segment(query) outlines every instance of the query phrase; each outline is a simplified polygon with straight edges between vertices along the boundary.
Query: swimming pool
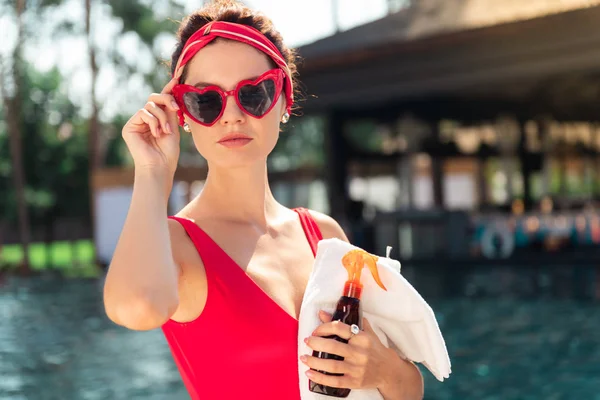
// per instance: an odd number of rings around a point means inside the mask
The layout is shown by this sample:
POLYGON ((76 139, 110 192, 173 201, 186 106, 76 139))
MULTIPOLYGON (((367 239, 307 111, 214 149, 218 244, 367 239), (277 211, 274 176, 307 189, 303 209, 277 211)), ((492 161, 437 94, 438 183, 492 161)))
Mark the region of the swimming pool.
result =
MULTIPOLYGON (((523 296, 516 288, 527 288, 523 275, 513 271, 512 276, 488 270, 462 276, 464 293, 454 297, 438 296, 439 275, 431 271, 412 271, 406 266, 406 275, 419 284, 436 313, 448 346, 453 366, 453 373, 447 381, 439 383, 424 369, 427 400, 600 399, 600 309, 597 301, 575 301, 570 295, 554 290, 532 296, 523 296)), ((9 400, 33 399, 40 400, 128 399, 177 400, 190 399, 183 388, 161 332, 133 332, 117 327, 105 318, 101 302, 101 282, 94 280, 65 280, 54 277, 28 279, 10 279, 0 290, 0 397, 9 400)))

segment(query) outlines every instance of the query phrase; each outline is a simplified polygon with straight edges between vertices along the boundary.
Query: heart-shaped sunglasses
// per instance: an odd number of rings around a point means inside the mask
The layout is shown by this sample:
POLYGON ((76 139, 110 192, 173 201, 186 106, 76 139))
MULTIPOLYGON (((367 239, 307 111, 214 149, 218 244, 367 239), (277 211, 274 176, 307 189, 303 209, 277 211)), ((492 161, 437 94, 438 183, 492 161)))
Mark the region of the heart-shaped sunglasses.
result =
POLYGON ((244 80, 239 82, 234 90, 224 91, 218 86, 213 85, 200 89, 194 86, 183 84, 178 84, 173 87, 172 93, 181 110, 197 123, 206 126, 212 126, 220 119, 224 112, 227 96, 233 96, 239 108, 246 114, 255 118, 262 118, 274 107, 281 93, 285 76, 284 72, 280 69, 272 69, 253 80, 244 80))

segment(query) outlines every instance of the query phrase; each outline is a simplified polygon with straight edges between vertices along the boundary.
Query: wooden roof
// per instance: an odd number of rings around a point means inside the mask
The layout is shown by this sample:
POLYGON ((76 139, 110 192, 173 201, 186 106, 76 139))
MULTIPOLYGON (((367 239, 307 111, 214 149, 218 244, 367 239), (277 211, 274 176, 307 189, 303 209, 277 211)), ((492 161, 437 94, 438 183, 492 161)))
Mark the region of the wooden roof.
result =
POLYGON ((600 5, 600 0, 439 0, 414 0, 411 6, 399 12, 391 14, 383 18, 333 35, 303 46, 299 49, 302 56, 310 60, 317 58, 339 55, 362 49, 368 49, 374 46, 387 45, 462 31, 537 18, 600 5))
POLYGON ((572 111, 580 113, 569 117, 583 117, 583 111, 596 112, 600 93, 600 1, 567 0, 467 0, 421 0, 412 8, 301 47, 299 51, 304 60, 300 67, 300 78, 310 98, 302 105, 308 112, 330 108, 357 109, 432 99, 475 101, 497 101, 513 104, 516 109, 532 103, 537 109, 568 113, 572 111))

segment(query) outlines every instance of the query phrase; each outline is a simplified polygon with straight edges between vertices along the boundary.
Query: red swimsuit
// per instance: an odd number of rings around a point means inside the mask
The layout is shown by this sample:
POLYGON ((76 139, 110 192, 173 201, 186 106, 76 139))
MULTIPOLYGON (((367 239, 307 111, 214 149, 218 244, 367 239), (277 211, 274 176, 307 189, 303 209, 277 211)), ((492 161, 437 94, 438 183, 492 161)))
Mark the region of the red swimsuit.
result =
MULTIPOLYGON (((168 217, 180 222, 195 245, 203 261, 206 272, 208 292, 206 305, 201 315, 194 321, 181 324, 170 319, 162 328, 184 382, 192 400, 226 400, 231 399, 300 400, 297 349, 298 322, 277 304, 200 228, 192 221, 177 217, 168 217)), ((304 231, 314 253, 322 236, 317 224, 305 208, 294 209, 299 215, 304 231)))

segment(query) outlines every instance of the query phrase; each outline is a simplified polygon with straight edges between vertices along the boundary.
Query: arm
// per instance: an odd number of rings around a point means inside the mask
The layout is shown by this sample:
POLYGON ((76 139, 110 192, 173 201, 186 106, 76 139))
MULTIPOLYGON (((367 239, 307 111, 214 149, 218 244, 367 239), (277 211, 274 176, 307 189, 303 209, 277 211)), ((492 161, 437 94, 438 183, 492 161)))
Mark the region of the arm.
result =
MULTIPOLYGON (((388 376, 385 377, 384 382, 378 389, 385 400, 413 400, 422 399, 424 395, 423 377, 420 371, 416 365, 408 360, 402 360, 394 350, 389 349, 389 372, 388 376)), ((321 213, 310 210, 311 214, 318 224, 322 233, 324 239, 335 238, 348 242, 348 239, 340 225, 331 217, 321 213)))
POLYGON ((419 400, 423 399, 424 393, 424 386, 422 374, 417 366, 409 360, 404 360, 397 355, 393 350, 390 350, 389 374, 385 379, 384 383, 378 389, 385 400, 419 400))
POLYGON ((168 188, 173 178, 167 173, 156 170, 136 168, 133 194, 128 214, 109 268, 104 287, 104 302, 106 313, 111 320, 118 324, 134 330, 149 330, 159 327, 169 319, 178 307, 178 282, 180 269, 174 259, 172 251, 170 225, 177 222, 167 220, 168 188))

